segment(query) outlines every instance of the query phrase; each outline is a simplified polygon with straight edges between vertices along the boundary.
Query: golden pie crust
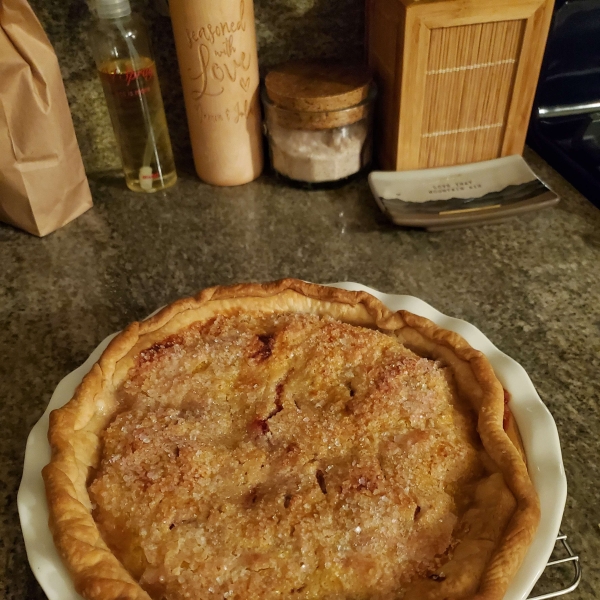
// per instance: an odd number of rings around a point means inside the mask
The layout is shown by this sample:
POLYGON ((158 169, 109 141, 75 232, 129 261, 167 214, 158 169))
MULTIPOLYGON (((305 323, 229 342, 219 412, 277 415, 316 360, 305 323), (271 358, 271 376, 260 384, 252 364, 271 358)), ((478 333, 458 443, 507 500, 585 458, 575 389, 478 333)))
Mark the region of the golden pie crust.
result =
POLYGON ((420 600, 501 599, 529 547, 539 520, 539 502, 529 477, 516 425, 505 405, 505 393, 486 357, 457 335, 407 311, 392 312, 372 296, 288 279, 277 282, 209 288, 194 298, 180 300, 114 338, 67 405, 51 414, 49 436, 53 459, 43 470, 54 540, 80 594, 91 600, 214 598, 358 598, 420 600), (204 382, 200 394, 193 381, 204 382))

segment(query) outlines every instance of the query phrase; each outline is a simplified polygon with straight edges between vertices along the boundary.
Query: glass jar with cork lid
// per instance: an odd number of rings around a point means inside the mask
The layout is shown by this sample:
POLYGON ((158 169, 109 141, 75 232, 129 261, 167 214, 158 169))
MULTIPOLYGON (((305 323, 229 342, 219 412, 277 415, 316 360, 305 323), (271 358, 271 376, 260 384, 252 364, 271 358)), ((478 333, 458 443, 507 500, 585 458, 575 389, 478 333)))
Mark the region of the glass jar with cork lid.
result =
POLYGON ((271 163, 276 172, 289 179, 307 184, 318 184, 341 181, 358 173, 370 164, 372 152, 371 124, 375 90, 370 71, 365 66, 344 64, 328 61, 293 61, 272 69, 266 76, 263 97, 271 163))

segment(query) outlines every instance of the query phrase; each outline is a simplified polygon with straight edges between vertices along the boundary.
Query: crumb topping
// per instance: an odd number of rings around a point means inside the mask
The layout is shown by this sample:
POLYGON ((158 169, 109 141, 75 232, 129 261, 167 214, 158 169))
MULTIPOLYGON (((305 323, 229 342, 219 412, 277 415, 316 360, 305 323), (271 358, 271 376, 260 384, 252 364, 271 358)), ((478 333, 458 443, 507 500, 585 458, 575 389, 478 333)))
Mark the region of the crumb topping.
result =
POLYGON ((155 600, 212 599, 398 599, 412 578, 430 575, 448 556, 454 542, 453 531, 465 503, 464 493, 481 471, 474 420, 462 410, 447 370, 437 363, 414 354, 389 335, 326 318, 307 315, 243 313, 200 322, 142 352, 118 393, 123 408, 103 434, 103 458, 89 489, 97 525, 116 556, 155 600))

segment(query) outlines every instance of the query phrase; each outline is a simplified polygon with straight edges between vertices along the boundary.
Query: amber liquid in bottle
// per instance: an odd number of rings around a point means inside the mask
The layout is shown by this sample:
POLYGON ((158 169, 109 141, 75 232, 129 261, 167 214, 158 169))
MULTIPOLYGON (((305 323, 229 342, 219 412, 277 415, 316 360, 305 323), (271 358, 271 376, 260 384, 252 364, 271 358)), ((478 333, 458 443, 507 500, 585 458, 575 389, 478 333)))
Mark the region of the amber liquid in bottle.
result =
POLYGON ((140 56, 133 61, 129 59, 117 59, 102 63, 99 68, 99 76, 102 83, 111 119, 121 154, 127 186, 134 191, 152 192, 175 184, 177 178, 168 129, 154 61, 147 57, 140 56))

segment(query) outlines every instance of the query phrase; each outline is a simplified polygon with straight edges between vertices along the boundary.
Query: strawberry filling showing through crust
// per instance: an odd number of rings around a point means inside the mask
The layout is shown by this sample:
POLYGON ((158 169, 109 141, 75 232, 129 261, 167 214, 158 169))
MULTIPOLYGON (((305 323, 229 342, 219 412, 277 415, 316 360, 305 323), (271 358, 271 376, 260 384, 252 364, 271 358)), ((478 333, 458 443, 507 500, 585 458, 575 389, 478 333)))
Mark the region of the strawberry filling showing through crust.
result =
POLYGON ((284 313, 277 314, 239 313, 196 324, 142 352, 118 393, 121 409, 103 435, 102 460, 89 488, 95 519, 109 547, 154 599, 344 598, 401 599, 404 587, 416 577, 430 576, 452 553, 458 521, 470 501, 477 480, 483 473, 473 414, 457 400, 450 374, 441 364, 415 355, 391 336, 324 317, 284 313))
POLYGON ((504 399, 503 427, 506 432, 510 423, 511 415, 509 404, 511 397, 509 392, 505 389, 503 389, 504 399))

